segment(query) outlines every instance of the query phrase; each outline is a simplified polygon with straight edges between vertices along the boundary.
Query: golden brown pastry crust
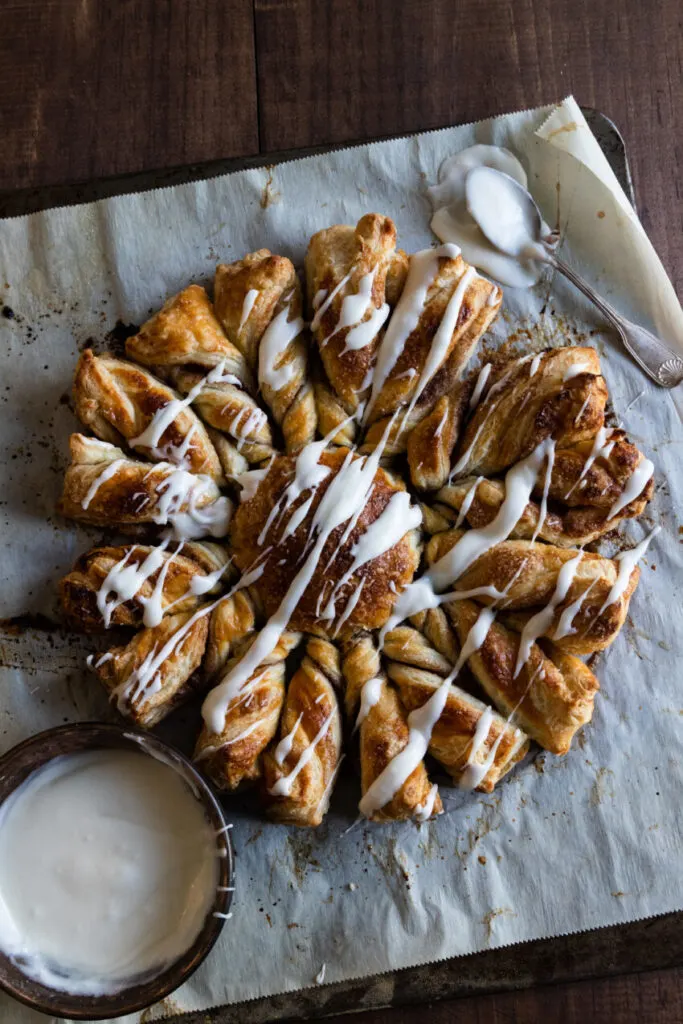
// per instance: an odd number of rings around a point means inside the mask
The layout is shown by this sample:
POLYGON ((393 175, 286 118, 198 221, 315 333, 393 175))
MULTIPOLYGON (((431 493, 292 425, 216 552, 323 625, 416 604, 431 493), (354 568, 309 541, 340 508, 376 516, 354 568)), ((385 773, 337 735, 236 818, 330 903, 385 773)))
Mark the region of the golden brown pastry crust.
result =
POLYGON ((550 349, 539 355, 538 370, 530 377, 533 361, 528 357, 503 363, 491 372, 482 399, 464 430, 457 449, 459 476, 496 474, 526 457, 546 438, 554 438, 558 448, 570 447, 593 437, 603 425, 607 390, 601 374, 597 353, 591 348, 550 349), (591 370, 565 380, 568 372, 579 361, 591 370))
POLYGON ((411 482, 420 490, 436 490, 444 485, 450 472, 451 457, 464 421, 472 388, 470 381, 458 381, 453 389, 437 401, 433 408, 411 431, 407 440, 407 453, 411 482))
POLYGON ((275 821, 304 827, 320 825, 328 808, 330 795, 341 759, 341 719, 335 690, 339 680, 339 655, 332 643, 317 638, 307 644, 306 654, 289 684, 279 732, 280 740, 291 737, 291 747, 279 764, 277 747, 267 751, 264 757, 264 777, 262 793, 267 814, 275 821), (286 787, 286 792, 277 792, 278 785, 286 787))
MULTIPOLYGON (((129 458, 121 448, 81 434, 72 434, 70 438, 71 463, 65 474, 63 492, 57 507, 59 513, 65 517, 100 526, 127 526, 147 524, 165 524, 168 520, 161 508, 165 484, 177 468, 165 462, 152 467, 149 463, 129 458)), ((190 497, 174 506, 174 513, 188 513, 191 505, 195 509, 206 508, 220 497, 219 488, 209 476, 193 491, 190 497)))
MULTIPOLYGON (((285 659, 302 639, 298 633, 285 632, 270 655, 253 673, 227 708, 222 732, 215 734, 204 725, 195 748, 194 757, 203 772, 208 775, 219 789, 233 791, 243 784, 258 779, 263 771, 263 752, 275 735, 284 703, 286 670, 285 659)), ((225 668, 229 672, 251 646, 253 638, 248 639, 237 648, 235 657, 225 668)))
MULTIPOLYGON (((362 794, 364 795, 387 766, 407 746, 409 735, 406 712, 393 686, 388 682, 372 637, 368 634, 361 634, 344 644, 342 669, 345 682, 345 708, 349 723, 353 726, 357 719, 364 685, 375 678, 381 680, 378 699, 361 722, 358 730, 362 794)), ((420 762, 391 800, 372 815, 370 820, 378 822, 419 819, 423 809, 428 809, 431 787, 424 762, 420 762)), ((442 812, 441 800, 437 793, 429 817, 442 812)))
MULTIPOLYGON (((432 732, 428 752, 443 765, 457 784, 462 782, 471 752, 477 725, 488 706, 453 683, 449 689, 444 710, 432 732)), ((499 781, 528 752, 529 742, 523 731, 507 723, 503 717, 494 712, 488 732, 474 753, 472 764, 484 766, 495 745, 495 753, 490 767, 476 789, 483 792, 491 792, 499 781)), ((442 682, 441 676, 403 663, 389 662, 388 667, 389 676, 399 689, 402 703, 409 712, 423 706, 442 682)))
POLYGON ((112 703, 126 717, 142 728, 151 728, 203 686, 200 675, 196 672, 202 662, 208 631, 208 614, 198 615, 197 611, 186 611, 166 616, 158 626, 140 631, 124 646, 113 647, 103 655, 96 655, 92 660, 92 667, 107 692, 112 703), (159 655, 168 643, 172 648, 147 682, 136 683, 136 674, 149 659, 159 655), (174 636, 178 641, 172 644, 174 636))
POLYGON ((294 289, 297 283, 296 271, 291 261, 264 248, 248 254, 241 260, 228 264, 219 264, 216 270, 214 285, 214 300, 215 312, 226 334, 245 357, 254 378, 257 374, 259 345, 262 335, 273 318, 285 295, 294 289), (248 314, 244 319, 246 297, 251 290, 257 292, 248 314))
MULTIPOLYGON (((233 517, 230 536, 236 562, 242 571, 249 569, 260 557, 265 567, 262 576, 252 585, 269 617, 277 610, 301 566, 310 531, 311 520, 329 484, 349 454, 348 450, 342 448, 322 453, 319 463, 331 467, 332 473, 316 488, 311 506, 303 524, 289 537, 281 541, 281 533, 293 512, 308 499, 305 493, 268 532, 262 545, 258 541, 269 515, 293 476, 294 459, 287 457, 277 458, 253 498, 240 504, 233 517), (263 557, 270 544, 272 550, 263 557)), ((346 621, 339 635, 347 635, 357 628, 375 628, 381 626, 388 617, 398 592, 410 581, 419 561, 418 542, 414 532, 407 533, 397 545, 357 570, 347 585, 340 590, 336 604, 339 613, 334 621, 319 619, 320 609, 331 594, 330 573, 326 568, 346 528, 344 524, 333 532, 324 548, 310 583, 290 620, 290 628, 323 635, 334 634, 343 610, 361 580, 365 580, 358 602, 346 621)), ((335 561, 334 580, 339 579, 352 563, 351 548, 369 525, 377 519, 398 487, 383 469, 379 469, 375 477, 375 485, 353 531, 335 561)))
MULTIPOLYGON (((616 429, 610 433, 608 445, 613 445, 608 455, 599 455, 581 478, 593 446, 593 440, 585 440, 568 449, 558 448, 555 453, 553 469, 548 493, 550 498, 571 507, 586 506, 602 509, 605 515, 614 503, 621 498, 624 488, 644 457, 640 451, 628 441, 623 431, 616 429)), ((639 516, 644 510, 654 491, 654 482, 651 478, 639 496, 623 509, 619 516, 610 521, 615 527, 622 518, 639 516)), ((543 485, 539 484, 537 488, 537 494, 543 485)))
MULTIPOLYGON (((147 428, 156 413, 170 402, 178 398, 177 394, 147 371, 132 363, 117 359, 109 355, 97 356, 88 348, 83 353, 77 366, 73 391, 76 415, 101 439, 117 445, 124 439, 131 442, 147 428)), ((162 458, 175 462, 174 452, 181 448, 191 432, 191 443, 182 461, 191 472, 207 474, 218 483, 223 483, 223 474, 218 456, 208 436, 206 429, 194 411, 185 406, 161 435, 157 451, 141 445, 136 447, 142 454, 155 460, 162 458)))
MULTIPOLYGON (((515 677, 515 672, 520 640, 519 636, 495 620, 490 628, 482 646, 469 657, 468 665, 479 683, 502 714, 509 716, 545 749, 557 754, 568 752, 574 733, 592 717, 594 695, 600 687, 591 671, 576 659, 572 659, 572 671, 564 674, 554 660, 546 656, 538 644, 532 644, 529 656, 515 677)), ((480 607, 472 601, 460 600, 444 605, 462 646, 480 612, 480 607)))
POLYGON ((205 289, 194 283, 167 300, 162 309, 147 321, 136 334, 126 339, 126 355, 131 359, 164 375, 173 367, 182 367, 189 364, 206 372, 223 362, 226 373, 232 373, 248 386, 252 381, 244 357, 223 331, 205 289))
MULTIPOLYGON (((509 537, 517 539, 531 539, 535 534, 541 540, 556 546, 575 548, 592 542, 612 530, 625 518, 631 518, 642 514, 647 501, 644 495, 630 503, 613 518, 608 518, 609 509, 590 505, 548 510, 542 522, 541 528, 537 531, 541 517, 541 508, 538 502, 530 500, 509 537)), ((492 522, 503 503, 505 496, 505 485, 503 481, 483 477, 469 476, 445 485, 435 496, 438 511, 453 522, 456 518, 467 498, 468 504, 464 519, 470 527, 478 529, 492 522)), ((651 481, 645 491, 651 491, 651 481)))
POLYGON ((162 310, 143 326, 138 334, 127 340, 126 349, 129 356, 161 373, 184 395, 204 380, 211 369, 222 365, 222 376, 230 378, 205 383, 192 405, 206 423, 232 438, 237 451, 245 456, 249 462, 258 462, 272 454, 273 439, 267 417, 254 398, 255 384, 244 355, 225 335, 204 289, 196 285, 191 285, 166 303, 162 310))
MULTIPOLYGON (((179 553, 169 550, 163 551, 161 568, 150 575, 132 599, 119 605, 111 615, 111 626, 142 626, 144 603, 151 595, 161 572, 165 570, 160 600, 164 614, 171 604, 175 612, 192 611, 203 599, 191 593, 190 585, 193 578, 206 576, 227 563, 228 555, 225 549, 214 544, 192 542, 184 545, 179 553)), ((148 545, 97 546, 79 557, 71 571, 59 582, 59 595, 64 616, 70 628, 86 632, 102 632, 105 627, 97 602, 98 593, 111 570, 127 556, 126 565, 141 565, 154 548, 148 545)))
MULTIPOLYGON (((410 402, 416 391, 436 334, 444 317, 449 303, 465 274, 472 268, 459 255, 453 258, 440 257, 438 271, 428 290, 425 304, 417 325, 408 338, 369 414, 368 423, 375 424, 365 437, 366 443, 376 443, 383 430, 381 424, 400 406, 410 402)), ((445 357, 416 402, 419 421, 432 408, 439 398, 452 391, 462 375, 476 344, 495 318, 502 302, 502 291, 486 279, 475 274, 467 285, 455 327, 445 357)))
POLYGON ((392 219, 376 214, 366 214, 355 227, 338 225, 317 232, 310 240, 305 261, 309 303, 320 291, 325 292, 325 299, 316 310, 310 309, 311 329, 329 382, 348 414, 356 410, 361 399, 368 374, 372 367, 380 333, 363 348, 346 351, 346 338, 351 328, 338 329, 344 298, 357 293, 362 278, 374 271, 371 293, 371 302, 361 322, 369 319, 373 310, 381 309, 386 300, 386 278, 395 256, 396 229, 392 219), (324 305, 338 287, 337 292, 329 305, 324 305))
MULTIPOLYGON (((577 556, 578 551, 524 540, 510 540, 494 545, 470 566, 454 583, 454 590, 467 591, 490 584, 507 594, 502 605, 507 609, 524 609, 548 604, 555 590, 558 575, 563 565, 577 556)), ((567 594, 566 604, 576 599, 590 583, 604 581, 609 588, 616 582, 618 568, 614 561, 585 550, 577 567, 567 594)), ((434 536, 427 546, 427 558, 430 565, 452 548, 463 535, 462 531, 453 529, 434 536)), ((494 598, 483 595, 476 598, 480 603, 491 604, 494 598)))
POLYGON ((210 616, 209 631, 203 669, 206 679, 215 680, 219 673, 223 675, 229 659, 233 655, 236 645, 254 631, 256 623, 256 611, 252 600, 247 590, 240 590, 235 593, 227 596, 217 604, 210 616))

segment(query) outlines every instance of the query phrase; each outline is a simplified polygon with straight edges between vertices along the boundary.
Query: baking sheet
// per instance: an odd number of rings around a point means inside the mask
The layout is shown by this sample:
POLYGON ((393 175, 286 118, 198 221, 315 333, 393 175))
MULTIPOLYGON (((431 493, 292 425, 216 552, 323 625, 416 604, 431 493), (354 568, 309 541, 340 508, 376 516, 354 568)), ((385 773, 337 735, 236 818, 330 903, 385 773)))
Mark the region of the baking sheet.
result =
MULTIPOLYGON (((649 551, 625 631, 598 665, 602 688, 593 721, 565 760, 538 754, 488 797, 445 790, 449 814, 422 826, 349 827, 355 817, 356 785, 352 776, 337 788, 331 813, 321 829, 305 832, 262 823, 244 798, 232 805, 239 878, 233 916, 211 958, 159 1013, 201 1008, 313 985, 324 962, 326 982, 359 977, 518 941, 574 931, 679 909, 681 814, 677 797, 682 778, 678 693, 681 547, 679 542, 681 399, 648 383, 580 297, 562 282, 546 278, 530 293, 506 291, 505 310, 493 336, 536 348, 575 341, 597 344, 617 416, 658 468, 658 488, 648 519, 665 527, 649 551)), ((103 348, 121 338, 115 324, 139 323, 169 295, 191 281, 210 281, 215 265, 265 245, 301 263, 309 235, 332 222, 354 222, 367 210, 391 213, 408 252, 431 243, 426 192, 445 156, 478 140, 507 145, 521 156, 547 221, 563 230, 562 251, 616 306, 683 349, 683 315, 670 283, 573 100, 559 107, 516 114, 475 125, 362 147, 163 190, 20 218, 0 223, 0 299, 16 316, 1 317, 3 480, 0 520, 6 547, 1 616, 22 618, 0 635, 5 655, 0 702, 1 750, 47 726, 86 717, 110 717, 102 694, 82 666, 92 642, 38 627, 54 620, 54 585, 76 556, 103 535, 52 519, 74 422, 66 399, 78 351, 92 338, 103 348)), ((44 1019, 0 998, 0 1017, 18 1021, 44 1019)), ((648 522, 628 528, 640 540, 648 522)))

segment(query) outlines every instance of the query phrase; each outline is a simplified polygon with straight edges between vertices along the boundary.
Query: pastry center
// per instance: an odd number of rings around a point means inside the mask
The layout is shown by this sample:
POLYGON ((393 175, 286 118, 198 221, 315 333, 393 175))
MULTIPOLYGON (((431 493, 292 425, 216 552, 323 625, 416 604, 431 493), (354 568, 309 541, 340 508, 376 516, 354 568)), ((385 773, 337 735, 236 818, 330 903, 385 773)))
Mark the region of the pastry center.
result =
POLYGON ((380 628, 388 619, 397 596, 412 579, 420 560, 416 531, 421 521, 421 510, 411 505, 409 493, 380 467, 370 476, 366 459, 346 449, 322 450, 312 444, 297 456, 276 457, 255 490, 248 486, 232 521, 231 536, 236 562, 243 573, 253 572, 256 577, 252 587, 267 616, 276 615, 297 587, 302 595, 288 618, 289 628, 332 637, 345 635, 359 628, 380 628), (342 519, 341 503, 348 504, 349 515, 342 519))

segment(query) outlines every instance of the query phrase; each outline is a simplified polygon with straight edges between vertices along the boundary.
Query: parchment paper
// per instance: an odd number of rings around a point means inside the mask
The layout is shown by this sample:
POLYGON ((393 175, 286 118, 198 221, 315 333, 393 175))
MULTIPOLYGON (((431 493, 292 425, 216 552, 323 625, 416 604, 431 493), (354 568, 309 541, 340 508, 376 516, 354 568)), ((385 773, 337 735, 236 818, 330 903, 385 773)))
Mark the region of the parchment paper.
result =
MULTIPOLYGON (((347 828, 354 819, 358 785, 351 770, 339 786, 324 826, 312 832, 267 825, 244 797, 233 805, 238 874, 234 914, 209 960, 159 1013, 188 1010, 311 986, 325 963, 325 982, 358 977, 496 946, 655 915, 680 908, 681 798, 681 563, 678 510, 683 507, 681 399, 650 384, 575 290, 546 276, 532 292, 505 291, 505 313, 494 329, 498 342, 512 334, 526 347, 589 341, 598 347, 617 416, 657 466, 657 494, 647 519, 626 531, 639 540, 655 521, 664 526, 646 558, 627 626, 597 667, 602 686, 592 721, 563 760, 542 753, 529 760, 489 797, 443 789, 449 813, 426 825, 347 828)), ((520 155, 547 221, 563 230, 562 252, 619 308, 683 349, 683 314, 665 273, 573 99, 554 110, 547 108, 190 184, 6 221, 0 225, 0 296, 17 316, 0 319, 2 374, 2 444, 3 616, 54 615, 54 585, 78 554, 102 536, 52 517, 74 420, 66 403, 77 353, 91 337, 101 346, 117 321, 137 324, 186 283, 211 279, 216 264, 265 245, 301 263, 309 235, 330 223, 354 223, 366 211, 388 212, 397 222, 400 244, 409 252, 432 243, 425 186, 435 181, 442 158, 477 141, 504 144, 520 155)), ((112 714, 82 662, 93 641, 40 628, 6 629, 0 701, 0 741, 3 750, 40 729, 66 721, 112 714)), ((43 1018, 0 998, 0 1018, 20 1022, 43 1018)))

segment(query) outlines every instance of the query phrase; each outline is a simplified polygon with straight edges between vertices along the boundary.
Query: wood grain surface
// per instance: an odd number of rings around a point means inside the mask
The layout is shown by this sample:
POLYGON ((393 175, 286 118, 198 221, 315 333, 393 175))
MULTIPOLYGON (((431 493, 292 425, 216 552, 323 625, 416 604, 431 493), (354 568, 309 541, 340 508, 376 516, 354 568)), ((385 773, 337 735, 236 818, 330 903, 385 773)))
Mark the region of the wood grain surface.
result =
POLYGON ((328 1024, 356 1021, 360 1024, 458 1024, 587 1024, 594 1021, 603 1024, 664 1024, 683 1024, 683 991, 680 971, 659 971, 588 982, 581 982, 512 993, 500 993, 425 1005, 421 1008, 407 1007, 372 1012, 357 1018, 342 1017, 328 1018, 328 1024))
MULTIPOLYGON (((625 136, 641 218, 677 288, 683 293, 683 210, 680 168, 683 164, 683 6, 679 0, 115 0, 0 0, 0 197, 120 175, 146 173, 137 188, 155 183, 153 173, 194 164, 404 133, 464 122, 573 95, 611 117, 625 136)), ((683 1022, 683 969, 651 970, 680 962, 680 915, 615 930, 605 948, 605 932, 553 940, 540 953, 534 944, 480 955, 481 968, 473 958, 436 967, 430 987, 404 972, 396 985, 409 1005, 362 1015, 363 1024, 506 1022, 557 1024, 683 1022), (442 995, 506 987, 523 990, 472 995, 440 1004, 426 1003, 442 995), (457 985, 458 969, 468 975, 467 985, 457 985), (648 970, 599 979, 599 975, 648 970), (563 979, 553 987, 533 984, 563 979)), ((273 1001, 266 1019, 292 1014, 291 1005, 273 1001)), ((87 192, 74 190, 73 198, 89 198, 87 192)))
POLYGON ((0 7, 0 189, 33 187, 73 182, 257 152, 258 145, 252 0, 2 0, 0 7))

